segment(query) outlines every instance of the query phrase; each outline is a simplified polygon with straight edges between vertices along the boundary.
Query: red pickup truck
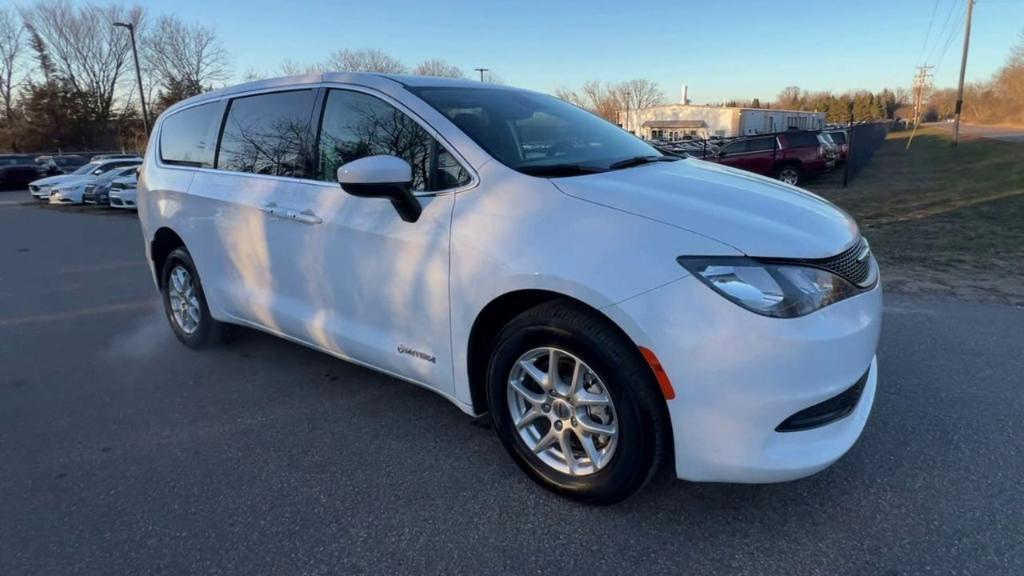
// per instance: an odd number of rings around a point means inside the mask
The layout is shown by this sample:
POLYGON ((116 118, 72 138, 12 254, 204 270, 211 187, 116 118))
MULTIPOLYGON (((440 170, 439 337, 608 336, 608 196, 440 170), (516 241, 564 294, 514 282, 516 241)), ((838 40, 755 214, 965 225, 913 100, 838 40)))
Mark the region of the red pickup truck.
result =
POLYGON ((826 172, 835 165, 835 158, 831 158, 816 133, 808 131, 793 131, 771 135, 744 137, 731 141, 716 152, 707 156, 706 160, 772 177, 789 184, 796 185, 808 176, 826 172))

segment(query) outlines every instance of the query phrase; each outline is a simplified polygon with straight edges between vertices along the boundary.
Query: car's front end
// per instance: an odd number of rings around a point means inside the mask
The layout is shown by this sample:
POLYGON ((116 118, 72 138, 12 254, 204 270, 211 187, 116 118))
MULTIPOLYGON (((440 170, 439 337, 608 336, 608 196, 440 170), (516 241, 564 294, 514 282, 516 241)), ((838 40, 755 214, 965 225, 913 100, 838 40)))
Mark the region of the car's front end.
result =
POLYGON ((137 210, 137 180, 133 177, 129 178, 115 180, 111 185, 108 197, 108 202, 111 207, 133 210, 137 210))
POLYGON ((70 205, 73 204, 82 204, 86 186, 90 183, 89 182, 76 180, 70 182, 58 184, 52 187, 48 200, 50 204, 70 205))
POLYGON ((815 473, 841 458, 860 436, 873 403, 878 376, 875 356, 882 318, 882 295, 876 263, 861 239, 832 259, 788 260, 737 258, 679 258, 691 275, 616 305, 607 312, 626 326, 637 343, 657 355, 675 393, 667 403, 673 426, 676 474, 681 478, 698 481, 769 482, 789 480, 815 473))
POLYGON ((649 351, 671 387, 665 398, 672 423, 676 471, 680 478, 699 481, 768 482, 789 480, 815 473, 839 459, 858 439, 872 406, 877 380, 876 354, 882 317, 882 294, 877 263, 853 220, 838 208, 813 194, 752 174, 696 160, 683 160, 594 176, 554 180, 558 188, 570 195, 720 242, 720 249, 696 248, 682 235, 674 254, 680 277, 602 309, 638 346, 649 351))

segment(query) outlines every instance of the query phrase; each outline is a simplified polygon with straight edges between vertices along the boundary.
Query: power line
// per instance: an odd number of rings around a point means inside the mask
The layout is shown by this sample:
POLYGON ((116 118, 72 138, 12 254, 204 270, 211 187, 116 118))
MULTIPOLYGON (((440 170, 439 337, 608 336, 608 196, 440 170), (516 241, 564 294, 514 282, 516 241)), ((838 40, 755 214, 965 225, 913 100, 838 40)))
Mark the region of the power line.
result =
MULTIPOLYGON (((953 26, 941 53, 936 67, 940 67, 944 58, 945 53, 947 52, 952 42, 953 38, 957 36, 956 32, 959 27, 959 23, 963 21, 963 17, 960 17, 953 26)), ((969 5, 973 0, 967 0, 969 5)))
MULTIPOLYGON (((943 38, 946 34, 947 26, 950 24, 952 16, 956 10, 957 5, 959 4, 959 0, 953 0, 940 31, 939 35, 936 37, 936 41, 929 53, 929 54, 925 61, 934 61, 932 57, 938 48, 943 43, 943 38)), ((953 28, 949 28, 949 33, 951 34, 955 31, 955 27, 953 28)))
POLYGON ((939 2, 939 0, 934 0, 933 8, 927 29, 926 35, 918 58, 918 62, 922 64, 921 58, 923 57, 930 38, 931 31, 933 26, 939 2))

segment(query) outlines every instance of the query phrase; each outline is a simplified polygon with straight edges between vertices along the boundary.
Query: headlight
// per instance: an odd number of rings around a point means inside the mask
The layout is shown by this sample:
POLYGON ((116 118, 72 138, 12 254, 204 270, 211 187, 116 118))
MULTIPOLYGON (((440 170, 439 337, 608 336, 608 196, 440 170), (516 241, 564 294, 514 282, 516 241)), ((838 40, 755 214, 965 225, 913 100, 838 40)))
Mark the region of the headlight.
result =
POLYGON ((733 302, 755 313, 776 318, 794 318, 808 314, 823 307, 855 295, 860 291, 855 286, 846 280, 827 271, 811 267, 787 264, 774 265, 760 263, 748 258, 736 257, 710 258, 693 258, 681 257, 676 260, 695 276, 717 292, 733 302))

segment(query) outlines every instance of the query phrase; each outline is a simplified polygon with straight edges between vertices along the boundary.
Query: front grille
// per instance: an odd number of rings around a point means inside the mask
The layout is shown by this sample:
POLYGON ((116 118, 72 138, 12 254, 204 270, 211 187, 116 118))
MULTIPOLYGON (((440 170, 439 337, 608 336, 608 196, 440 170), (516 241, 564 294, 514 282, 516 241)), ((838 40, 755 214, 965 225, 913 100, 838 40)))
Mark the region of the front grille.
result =
POLYGON ((846 417, 853 412, 860 400, 870 373, 870 368, 855 384, 843 392, 829 399, 793 414, 785 420, 776 428, 776 432, 792 432, 806 430, 826 425, 846 417))
POLYGON ((872 274, 872 261, 870 249, 868 242, 865 238, 859 237, 856 243, 836 256, 819 259, 788 259, 766 258, 759 260, 775 264, 792 264, 817 267, 826 270, 847 280, 862 288, 866 288, 873 284, 877 275, 872 274))
POLYGON ((836 256, 815 262, 816 265, 859 285, 865 282, 870 274, 870 249, 866 239, 862 237, 852 247, 836 256))

